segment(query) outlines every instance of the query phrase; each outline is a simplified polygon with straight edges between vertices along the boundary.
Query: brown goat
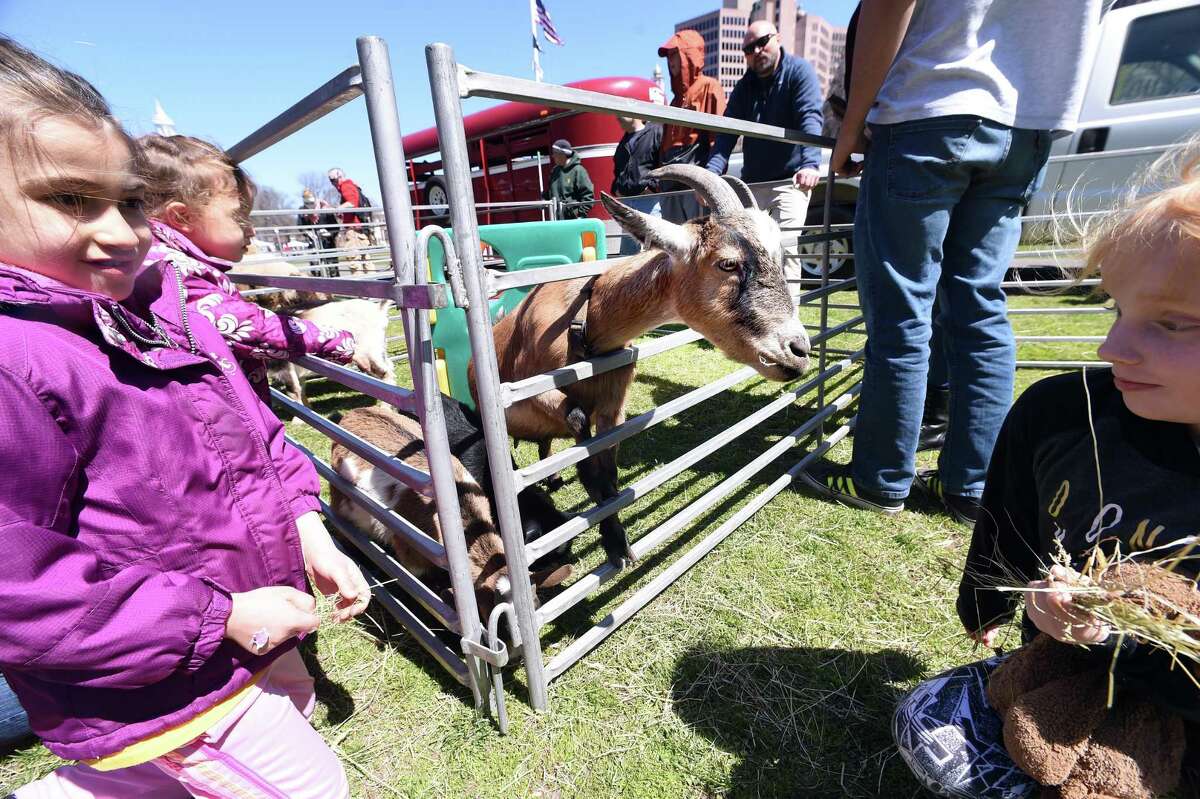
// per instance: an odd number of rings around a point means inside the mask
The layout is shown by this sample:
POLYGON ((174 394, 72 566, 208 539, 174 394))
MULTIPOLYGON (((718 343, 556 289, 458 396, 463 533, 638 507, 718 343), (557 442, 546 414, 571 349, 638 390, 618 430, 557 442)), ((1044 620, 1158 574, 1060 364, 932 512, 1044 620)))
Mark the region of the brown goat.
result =
MULTIPOLYGON (((457 457, 451 457, 457 486, 469 561, 470 574, 481 616, 485 622, 496 602, 509 592, 509 576, 503 543, 495 524, 492 503, 486 491, 457 457)), ((334 443, 331 453, 331 465, 339 475, 384 506, 393 510, 435 540, 444 541, 435 501, 419 494, 359 457, 340 444, 334 443)), ((415 468, 428 472, 421 427, 417 421, 384 404, 351 410, 341 419, 341 426, 415 468)), ((401 537, 396 535, 343 493, 331 487, 331 506, 334 511, 380 544, 391 548, 402 565, 416 576, 423 577, 433 572, 432 565, 401 537)), ((555 586, 571 574, 571 567, 554 562, 529 575, 535 589, 555 586)), ((523 508, 524 515, 536 515, 523 508)))
MULTIPOLYGON (((586 314, 586 338, 591 352, 600 353, 626 348, 639 336, 663 324, 682 321, 700 333, 732 359, 751 366, 769 380, 795 380, 808 366, 809 343, 784 277, 780 229, 768 215, 757 208, 745 183, 724 180, 700 167, 675 165, 657 169, 650 175, 691 185, 709 206, 712 216, 680 225, 636 211, 602 192, 602 202, 617 222, 647 248, 640 254, 616 261, 594 281, 586 314)), ((588 300, 581 292, 591 278, 541 284, 493 328, 500 379, 509 383, 567 365, 580 356, 570 351, 568 333, 573 319, 588 300)), ((541 441, 554 437, 589 438, 593 425, 597 435, 623 422, 626 398, 635 373, 633 364, 518 402, 507 410, 508 433, 518 439, 541 441)), ((616 446, 579 463, 579 476, 592 500, 599 503, 618 494, 616 446)), ((601 538, 610 562, 620 567, 622 558, 635 559, 622 526, 614 514, 601 522, 601 538)), ((474 391, 474 364, 468 374, 474 391)))

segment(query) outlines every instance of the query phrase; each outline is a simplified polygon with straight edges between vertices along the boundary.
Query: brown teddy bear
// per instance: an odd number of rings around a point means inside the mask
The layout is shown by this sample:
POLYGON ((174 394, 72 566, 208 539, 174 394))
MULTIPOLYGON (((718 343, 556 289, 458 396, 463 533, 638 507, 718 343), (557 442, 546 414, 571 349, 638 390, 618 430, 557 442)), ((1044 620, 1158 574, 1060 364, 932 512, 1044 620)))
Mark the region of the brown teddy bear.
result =
MULTIPOLYGON (((1060 642, 1041 633, 1030 644, 1018 650, 993 672, 988 685, 988 699, 1003 719, 1005 747, 1017 766, 1044 786, 1045 799, 1147 799, 1175 791, 1180 784, 1188 738, 1183 719, 1145 700, 1122 696, 1111 710, 1107 708, 1109 666, 1081 647, 1060 642)), ((1200 595, 1191 581, 1161 569, 1126 562, 1106 572, 1102 583, 1105 587, 1136 586, 1168 599, 1175 606, 1200 616, 1200 595)))

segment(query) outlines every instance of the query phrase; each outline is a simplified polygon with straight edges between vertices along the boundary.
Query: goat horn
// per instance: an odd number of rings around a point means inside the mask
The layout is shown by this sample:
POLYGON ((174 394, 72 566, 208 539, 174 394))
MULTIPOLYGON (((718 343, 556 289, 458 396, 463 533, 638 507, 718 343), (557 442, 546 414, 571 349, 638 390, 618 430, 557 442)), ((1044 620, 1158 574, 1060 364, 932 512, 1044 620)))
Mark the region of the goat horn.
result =
POLYGON ((723 175, 722 177, 734 190, 740 199, 743 207, 758 210, 759 206, 751 190, 747 184, 739 178, 729 175, 723 175))
POLYGON ((716 174, 704 168, 694 165, 674 164, 661 167, 648 173, 650 177, 671 180, 686 184, 700 194, 710 209, 713 215, 718 217, 734 215, 743 211, 744 207, 736 191, 716 174))

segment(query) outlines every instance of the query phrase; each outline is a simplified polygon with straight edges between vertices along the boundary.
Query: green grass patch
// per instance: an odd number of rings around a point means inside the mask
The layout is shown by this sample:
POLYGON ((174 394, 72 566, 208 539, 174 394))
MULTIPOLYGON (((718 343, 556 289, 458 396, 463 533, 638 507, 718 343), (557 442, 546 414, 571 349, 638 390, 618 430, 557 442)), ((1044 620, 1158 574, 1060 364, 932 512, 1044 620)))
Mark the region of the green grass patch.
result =
MULTIPOLYGON (((506 671, 511 734, 501 737, 490 720, 476 717, 468 692, 448 677, 385 612, 373 607, 360 623, 324 629, 305 653, 318 682, 317 727, 346 763, 355 797, 676 797, 915 796, 920 790, 890 743, 889 720, 897 699, 921 679, 976 656, 953 615, 953 600, 969 532, 941 515, 915 509, 889 519, 833 505, 787 488, 663 594, 550 687, 550 712, 536 715, 526 704, 522 669, 506 671)), ((621 481, 625 485, 690 449, 777 396, 781 387, 755 378, 633 438, 620 449, 621 481)), ((546 658, 568 645, 797 460, 795 450, 543 632, 546 658)), ((809 417, 808 397, 691 468, 622 514, 633 538, 652 530, 809 417)), ((647 410, 736 368, 710 346, 701 342, 640 363, 627 415, 647 410)), ((1109 316, 1013 316, 1019 334, 1102 335, 1109 316)), ((57 761, 38 745, 0 757, 0 786, 11 789, 53 768, 57 761)), ((314 409, 329 416, 367 401, 322 380, 309 384, 314 409)), ((1095 345, 1022 345, 1021 358, 1092 358, 1095 345)), ((594 529, 577 540, 578 575, 602 562, 594 529)), ((587 501, 571 469, 554 499, 564 508, 583 507, 587 501)), ((329 457, 327 440, 293 421, 288 429, 323 458, 329 457)), ((1012 307, 1073 306, 1077 299, 1018 297, 1012 307)), ((534 447, 521 445, 515 454, 522 465, 535 461, 534 447)), ((1020 371, 1018 391, 1046 373, 1020 371)), ((862 336, 846 335, 834 346, 856 350, 862 336)), ((850 311, 833 311, 832 324, 852 317, 850 311)), ((832 456, 849 458, 846 442, 832 456)), ((804 310, 805 322, 815 321, 815 309, 804 310)))

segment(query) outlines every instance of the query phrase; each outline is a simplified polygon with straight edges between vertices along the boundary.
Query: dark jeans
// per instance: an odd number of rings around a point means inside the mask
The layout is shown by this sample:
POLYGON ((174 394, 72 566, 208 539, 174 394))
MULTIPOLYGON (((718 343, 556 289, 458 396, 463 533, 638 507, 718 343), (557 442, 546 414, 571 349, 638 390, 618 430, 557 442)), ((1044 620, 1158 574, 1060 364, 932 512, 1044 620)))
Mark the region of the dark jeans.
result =
POLYGON ((0 675, 0 747, 30 736, 31 732, 26 714, 5 679, 0 675))
POLYGON ((906 498, 915 472, 915 457, 926 387, 936 297, 951 395, 949 430, 939 463, 941 481, 949 493, 980 497, 991 452, 1012 398, 1015 363, 1015 344, 1000 284, 1020 238, 1020 211, 1041 182, 1050 146, 1049 132, 1012 128, 975 117, 953 116, 871 127, 872 137, 861 184, 854 231, 858 286, 868 337, 851 475, 857 484, 891 499, 906 498))

